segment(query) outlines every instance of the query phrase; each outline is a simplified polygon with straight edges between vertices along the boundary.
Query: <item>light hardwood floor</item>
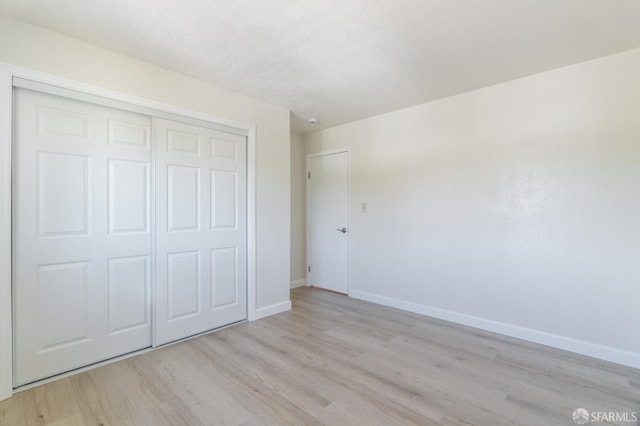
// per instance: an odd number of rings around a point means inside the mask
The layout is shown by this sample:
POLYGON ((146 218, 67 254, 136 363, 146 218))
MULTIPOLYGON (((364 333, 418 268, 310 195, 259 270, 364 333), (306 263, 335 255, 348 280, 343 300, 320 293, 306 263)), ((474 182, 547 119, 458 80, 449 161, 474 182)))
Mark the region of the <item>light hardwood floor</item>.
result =
POLYGON ((198 425, 285 424, 379 425, 406 424, 437 425, 573 425, 572 412, 581 406, 590 411, 640 412, 640 371, 550 348, 369 303, 318 290, 301 288, 292 291, 293 310, 252 323, 245 323, 18 393, 0 404, 0 425, 198 425))

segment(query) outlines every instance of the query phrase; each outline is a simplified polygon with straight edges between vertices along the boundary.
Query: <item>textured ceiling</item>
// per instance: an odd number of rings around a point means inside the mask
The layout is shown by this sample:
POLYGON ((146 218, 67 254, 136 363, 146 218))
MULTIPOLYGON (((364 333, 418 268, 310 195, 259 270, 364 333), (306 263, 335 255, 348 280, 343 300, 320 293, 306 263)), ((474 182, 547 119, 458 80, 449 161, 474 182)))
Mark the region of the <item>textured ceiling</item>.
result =
POLYGON ((292 111, 292 130, 304 133, 448 96, 543 71, 640 46, 640 0, 230 0, 0 0, 0 14, 7 15, 288 108, 292 111), (305 122, 308 117, 316 117, 320 122, 313 127, 305 122))

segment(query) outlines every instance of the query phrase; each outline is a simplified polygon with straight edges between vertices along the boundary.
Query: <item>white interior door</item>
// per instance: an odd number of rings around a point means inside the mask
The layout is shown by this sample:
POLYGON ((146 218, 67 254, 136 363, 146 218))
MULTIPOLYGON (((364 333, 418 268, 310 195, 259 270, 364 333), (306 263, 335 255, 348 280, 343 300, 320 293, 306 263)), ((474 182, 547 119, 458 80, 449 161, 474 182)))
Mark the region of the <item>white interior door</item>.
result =
POLYGON ((157 304, 154 337, 154 344, 159 345, 245 319, 247 315, 246 295, 246 137, 162 119, 156 119, 156 182, 157 186, 156 213, 157 226, 156 235, 156 296, 157 304))
POLYGON ((309 222, 308 226, 309 232, 309 284, 315 286, 342 293, 348 293, 348 252, 349 184, 349 152, 340 152, 327 155, 311 156, 309 163, 309 210, 308 214, 309 222))
POLYGON ((59 373, 129 352, 150 346, 151 236, 150 204, 151 118, 146 116, 23 89, 16 89, 14 118, 13 244, 14 386, 18 386, 59 373))

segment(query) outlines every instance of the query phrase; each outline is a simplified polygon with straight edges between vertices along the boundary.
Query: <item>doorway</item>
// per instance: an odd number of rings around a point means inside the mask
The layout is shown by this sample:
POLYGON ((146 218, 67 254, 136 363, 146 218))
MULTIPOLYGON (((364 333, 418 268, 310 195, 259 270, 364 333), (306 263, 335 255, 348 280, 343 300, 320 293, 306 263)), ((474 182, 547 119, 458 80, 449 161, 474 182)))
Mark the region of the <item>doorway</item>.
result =
POLYGON ((350 194, 350 152, 347 148, 343 149, 312 154, 307 156, 307 224, 307 246, 308 250, 307 263, 308 284, 312 286, 348 295, 349 289, 349 255, 350 225, 349 216, 350 194))
POLYGON ((247 319, 247 132, 212 123, 121 104, 105 105, 102 99, 20 80, 14 80, 14 147, 12 193, 13 387, 18 387, 121 355, 170 342, 247 319))

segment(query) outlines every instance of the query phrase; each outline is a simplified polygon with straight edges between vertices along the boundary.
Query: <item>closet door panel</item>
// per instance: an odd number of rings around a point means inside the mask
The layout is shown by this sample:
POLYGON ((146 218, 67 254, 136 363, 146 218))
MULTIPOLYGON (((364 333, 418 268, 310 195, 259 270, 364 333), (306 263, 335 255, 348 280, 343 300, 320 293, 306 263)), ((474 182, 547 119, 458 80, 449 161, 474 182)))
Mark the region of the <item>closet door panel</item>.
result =
POLYGON ((156 246, 156 307, 154 335, 154 345, 160 345, 246 319, 246 137, 163 119, 156 119, 156 215, 157 221, 156 246))
POLYGON ((145 116, 25 89, 15 89, 14 140, 13 233, 14 385, 18 386, 115 356, 151 346, 150 314, 151 230, 150 215, 151 119, 145 116))

